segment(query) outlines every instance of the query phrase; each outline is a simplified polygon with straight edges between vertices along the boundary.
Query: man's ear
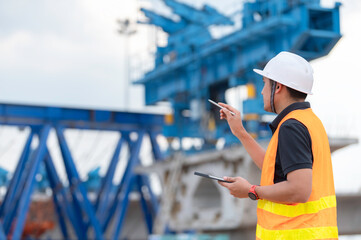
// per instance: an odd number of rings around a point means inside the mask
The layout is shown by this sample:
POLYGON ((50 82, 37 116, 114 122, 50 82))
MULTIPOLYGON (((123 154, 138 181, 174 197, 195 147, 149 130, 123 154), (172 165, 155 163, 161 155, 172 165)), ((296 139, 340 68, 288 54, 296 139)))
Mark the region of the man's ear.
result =
POLYGON ((276 85, 275 93, 279 93, 285 86, 277 82, 276 85))

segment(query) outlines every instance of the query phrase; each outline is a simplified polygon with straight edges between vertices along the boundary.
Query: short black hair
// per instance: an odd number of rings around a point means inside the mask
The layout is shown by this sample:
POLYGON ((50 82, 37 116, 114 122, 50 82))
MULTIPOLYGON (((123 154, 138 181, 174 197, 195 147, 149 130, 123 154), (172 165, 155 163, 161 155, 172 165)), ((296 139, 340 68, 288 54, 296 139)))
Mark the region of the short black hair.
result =
POLYGON ((300 92, 294 89, 290 88, 286 86, 287 89, 291 97, 295 99, 300 99, 305 100, 307 96, 307 94, 302 92, 300 92))

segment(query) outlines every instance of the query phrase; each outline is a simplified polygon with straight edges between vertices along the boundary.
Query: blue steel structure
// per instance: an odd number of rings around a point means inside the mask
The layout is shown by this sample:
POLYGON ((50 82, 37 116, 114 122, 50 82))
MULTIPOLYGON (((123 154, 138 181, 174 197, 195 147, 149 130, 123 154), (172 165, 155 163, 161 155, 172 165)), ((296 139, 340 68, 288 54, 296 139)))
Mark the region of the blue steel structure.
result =
POLYGON ((153 220, 158 208, 158 202, 150 187, 149 181, 147 176, 133 174, 134 167, 139 164, 139 154, 144 135, 148 134, 152 145, 154 159, 159 160, 163 158, 156 140, 157 134, 161 131, 163 123, 163 116, 148 114, 104 111, 50 107, 23 106, 4 104, 0 104, 0 124, 4 125, 25 126, 31 129, 18 163, 0 208, 0 239, 4 239, 8 236, 15 240, 21 238, 35 183, 35 178, 43 165, 53 194, 53 198, 60 228, 64 239, 70 239, 68 225, 72 226, 77 239, 105 239, 105 234, 109 228, 112 218, 115 226, 112 230, 112 239, 119 239, 129 200, 129 193, 135 188, 139 191, 141 198, 140 202, 145 216, 148 232, 152 233, 153 220), (88 198, 85 184, 80 178, 70 150, 64 135, 64 130, 68 128, 107 130, 117 131, 121 134, 106 174, 101 182, 101 186, 98 190, 96 201, 92 203, 88 198), (69 186, 65 186, 60 179, 46 144, 50 129, 55 129, 67 176, 69 186), (114 186, 113 179, 118 162, 121 149, 125 143, 129 146, 130 156, 124 173, 119 184, 114 186), (35 148, 30 147, 35 136, 40 140, 35 148), (143 193, 144 187, 148 190, 149 200, 143 193), (134 132, 137 136, 135 140, 133 136, 134 132))
POLYGON ((165 136, 180 137, 194 137, 203 138, 209 146, 221 137, 225 137, 227 144, 238 142, 231 134, 227 125, 219 120, 217 108, 207 102, 208 98, 218 101, 225 102, 225 93, 227 89, 242 85, 247 86, 250 93, 243 103, 244 121, 246 128, 258 138, 268 138, 270 133, 261 116, 264 112, 261 91, 263 84, 260 77, 253 73, 252 68, 263 68, 267 61, 281 51, 289 51, 299 54, 308 60, 312 60, 327 55, 340 38, 339 11, 340 3, 336 3, 333 8, 322 8, 319 0, 264 0, 244 1, 241 20, 242 28, 217 40, 212 38, 208 27, 215 24, 222 25, 230 25, 232 21, 207 5, 202 9, 197 9, 175 0, 162 0, 180 20, 176 21, 146 9, 141 9, 149 20, 144 23, 153 24, 163 29, 168 35, 168 45, 164 47, 158 47, 155 62, 156 67, 136 83, 145 85, 145 94, 146 104, 150 105, 162 101, 170 101, 174 111, 174 121, 169 121, 164 132, 165 136))

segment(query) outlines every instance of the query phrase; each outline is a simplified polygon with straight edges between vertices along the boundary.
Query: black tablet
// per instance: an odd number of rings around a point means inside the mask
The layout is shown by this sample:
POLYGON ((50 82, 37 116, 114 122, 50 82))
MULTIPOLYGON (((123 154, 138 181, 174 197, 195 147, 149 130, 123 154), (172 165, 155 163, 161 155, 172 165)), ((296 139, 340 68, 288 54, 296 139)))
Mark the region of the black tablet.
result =
POLYGON ((194 172, 195 175, 211 179, 219 181, 229 183, 233 183, 228 181, 227 181, 222 178, 206 174, 198 172, 194 172))

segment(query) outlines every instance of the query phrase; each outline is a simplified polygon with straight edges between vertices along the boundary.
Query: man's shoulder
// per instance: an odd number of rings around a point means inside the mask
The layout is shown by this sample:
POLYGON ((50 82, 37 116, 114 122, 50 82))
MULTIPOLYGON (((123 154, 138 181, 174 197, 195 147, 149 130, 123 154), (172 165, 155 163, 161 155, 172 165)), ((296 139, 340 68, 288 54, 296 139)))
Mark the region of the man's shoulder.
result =
POLYGON ((288 119, 281 124, 280 129, 281 131, 281 129, 285 130, 286 129, 303 129, 307 131, 308 132, 307 128, 303 123, 296 119, 292 118, 289 118, 291 119, 288 119))
POLYGON ((293 118, 287 120, 280 126, 279 133, 279 138, 282 138, 288 141, 294 138, 295 135, 299 136, 298 138, 300 141, 300 138, 307 141, 310 141, 310 134, 308 128, 301 122, 295 119, 291 119, 293 118))

